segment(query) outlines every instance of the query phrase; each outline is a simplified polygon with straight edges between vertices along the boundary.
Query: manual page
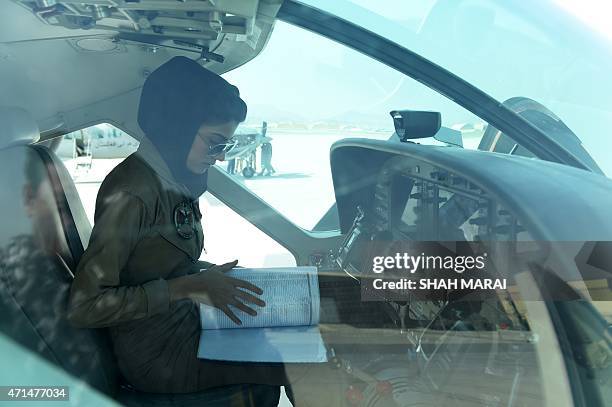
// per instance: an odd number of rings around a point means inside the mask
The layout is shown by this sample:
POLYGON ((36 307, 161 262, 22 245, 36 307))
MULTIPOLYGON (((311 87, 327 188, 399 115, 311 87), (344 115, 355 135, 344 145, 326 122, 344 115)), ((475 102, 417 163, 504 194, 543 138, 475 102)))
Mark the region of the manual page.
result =
POLYGON ((289 268, 264 268, 258 269, 238 268, 227 273, 233 277, 248 281, 263 289, 262 299, 266 302, 266 306, 262 308, 248 304, 258 311, 258 315, 251 316, 235 308, 231 308, 241 320, 243 325, 237 325, 220 310, 211 306, 200 304, 201 325, 202 329, 198 354, 198 358, 231 361, 260 362, 302 363, 324 362, 327 360, 325 348, 318 328, 320 308, 320 302, 317 269, 313 267, 293 267, 289 268))

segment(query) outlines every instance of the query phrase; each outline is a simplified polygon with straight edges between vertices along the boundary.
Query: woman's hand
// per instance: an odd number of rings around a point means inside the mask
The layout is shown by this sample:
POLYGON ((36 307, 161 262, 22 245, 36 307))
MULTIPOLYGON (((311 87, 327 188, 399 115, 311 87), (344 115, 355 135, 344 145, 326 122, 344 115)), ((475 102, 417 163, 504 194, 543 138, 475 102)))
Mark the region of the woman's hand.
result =
POLYGON ((257 315, 256 311, 245 303, 254 304, 263 308, 266 303, 248 291, 260 296, 264 292, 260 288, 246 281, 227 276, 225 273, 237 265, 237 260, 221 265, 215 265, 204 271, 176 278, 168 281, 170 290, 171 302, 184 298, 216 307, 225 313, 231 320, 240 325, 241 321, 234 313, 229 306, 233 306, 253 316, 257 315))

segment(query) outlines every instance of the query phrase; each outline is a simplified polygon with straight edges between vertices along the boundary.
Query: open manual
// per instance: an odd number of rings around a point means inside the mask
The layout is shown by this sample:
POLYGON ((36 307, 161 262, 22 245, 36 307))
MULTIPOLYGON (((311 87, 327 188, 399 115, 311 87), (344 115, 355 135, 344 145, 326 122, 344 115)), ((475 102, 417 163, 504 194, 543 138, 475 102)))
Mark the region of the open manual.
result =
POLYGON ((233 307, 231 308, 241 320, 243 325, 237 325, 220 310, 211 306, 200 304, 201 330, 198 358, 228 361, 302 363, 327 362, 326 350, 319 330, 320 296, 316 267, 292 267, 290 268, 260 268, 256 269, 238 268, 227 272, 230 276, 251 282, 263 290, 262 298, 267 305, 263 308, 250 304, 258 312, 256 316, 249 315, 233 307))

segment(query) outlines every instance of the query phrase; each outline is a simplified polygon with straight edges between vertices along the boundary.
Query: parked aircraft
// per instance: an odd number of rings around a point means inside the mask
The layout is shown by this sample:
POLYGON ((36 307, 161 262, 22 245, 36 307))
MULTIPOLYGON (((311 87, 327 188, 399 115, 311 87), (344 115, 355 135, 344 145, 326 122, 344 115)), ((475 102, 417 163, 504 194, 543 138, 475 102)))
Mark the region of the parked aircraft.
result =
POLYGON ((74 132, 65 135, 55 150, 57 155, 61 158, 73 158, 85 156, 98 159, 111 159, 124 158, 137 150, 139 144, 138 141, 121 131, 111 126, 102 124, 87 129, 74 132))
POLYGON ((234 146, 225 155, 225 160, 228 161, 234 160, 233 167, 230 172, 239 172, 246 178, 251 178, 256 174, 258 166, 257 163, 257 152, 263 144, 272 141, 271 137, 267 136, 267 122, 263 121, 260 131, 255 131, 245 128, 241 129, 239 128, 234 136, 234 146))

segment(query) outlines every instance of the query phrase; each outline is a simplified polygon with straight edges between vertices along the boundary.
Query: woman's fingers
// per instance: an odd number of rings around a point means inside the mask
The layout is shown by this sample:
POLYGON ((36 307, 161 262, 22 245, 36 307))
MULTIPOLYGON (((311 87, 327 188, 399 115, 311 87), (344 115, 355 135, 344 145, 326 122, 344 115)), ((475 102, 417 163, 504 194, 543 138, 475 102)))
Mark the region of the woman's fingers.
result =
POLYGON ((265 302, 257 297, 253 295, 239 289, 236 289, 234 293, 235 297, 238 297, 246 301, 259 306, 261 307, 265 307, 265 302))
POLYGON ((226 314, 232 321, 238 325, 242 325, 241 321, 234 313, 229 307, 227 304, 225 304, 218 307, 218 308, 226 314))
POLYGON ((257 286, 251 283, 244 280, 239 279, 231 277, 230 278, 230 279, 232 283, 235 287, 238 287, 246 289, 253 292, 258 295, 262 295, 263 294, 263 290, 257 286))
POLYGON ((235 300, 235 301, 231 303, 231 305, 252 316, 256 316, 258 314, 255 310, 241 302, 242 301, 235 300))
POLYGON ((237 265, 238 261, 239 260, 234 260, 234 261, 222 264, 222 265, 217 266, 218 268, 217 270, 222 272, 226 272, 231 270, 232 269, 237 265))

